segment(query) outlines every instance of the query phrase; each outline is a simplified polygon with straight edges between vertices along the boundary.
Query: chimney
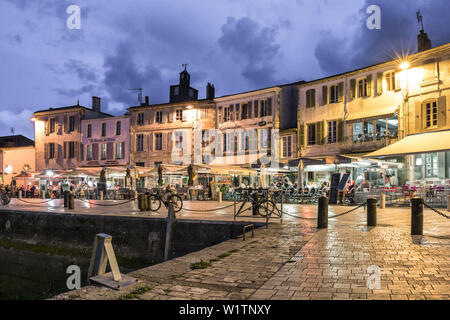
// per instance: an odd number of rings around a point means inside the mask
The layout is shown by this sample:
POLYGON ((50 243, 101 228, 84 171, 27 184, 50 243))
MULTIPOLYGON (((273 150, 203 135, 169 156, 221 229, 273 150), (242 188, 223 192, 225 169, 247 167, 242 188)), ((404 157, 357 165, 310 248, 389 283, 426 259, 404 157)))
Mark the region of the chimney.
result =
POLYGON ((428 50, 432 48, 431 44, 431 40, 428 37, 427 33, 425 33, 423 29, 422 29, 417 37, 418 45, 418 52, 420 52, 428 50))
POLYGON ((208 82, 206 88, 206 99, 211 100, 215 98, 215 90, 214 85, 208 82))
POLYGON ((95 112, 101 112, 101 106, 100 102, 101 98, 100 97, 92 96, 92 110, 95 112))
POLYGON ((145 105, 148 106, 149 104, 149 96, 145 96, 145 105))

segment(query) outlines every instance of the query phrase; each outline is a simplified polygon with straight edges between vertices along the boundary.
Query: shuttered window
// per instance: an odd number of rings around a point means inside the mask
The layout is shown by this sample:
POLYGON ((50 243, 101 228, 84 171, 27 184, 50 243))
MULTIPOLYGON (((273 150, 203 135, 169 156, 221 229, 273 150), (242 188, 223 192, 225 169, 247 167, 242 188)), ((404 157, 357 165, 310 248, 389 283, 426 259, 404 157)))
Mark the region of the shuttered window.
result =
POLYGON ((163 142, 163 140, 162 133, 155 133, 155 150, 162 150, 163 142))
POLYGON ((425 127, 427 128, 437 126, 438 122, 438 116, 437 103, 438 102, 435 101, 431 102, 425 103, 425 118, 426 116, 425 123, 425 127))
POLYGON ((311 89, 306 91, 306 108, 315 107, 315 89, 311 89))
POLYGON ((336 143, 337 141, 337 121, 335 120, 331 121, 328 121, 327 126, 328 124, 328 132, 327 143, 336 143))
POLYGON ((136 151, 143 151, 144 143, 144 138, 143 134, 139 134, 137 135, 136 136, 136 151))
POLYGON ((285 136, 287 137, 283 137, 283 152, 282 154, 283 158, 287 158, 292 156, 292 140, 293 142, 292 136, 285 136))
POLYGON ((100 145, 100 160, 106 160, 107 158, 107 144, 105 143, 101 144, 100 145))
POLYGON ((307 125, 307 141, 308 145, 315 145, 316 143, 316 123, 312 123, 312 124, 307 125))

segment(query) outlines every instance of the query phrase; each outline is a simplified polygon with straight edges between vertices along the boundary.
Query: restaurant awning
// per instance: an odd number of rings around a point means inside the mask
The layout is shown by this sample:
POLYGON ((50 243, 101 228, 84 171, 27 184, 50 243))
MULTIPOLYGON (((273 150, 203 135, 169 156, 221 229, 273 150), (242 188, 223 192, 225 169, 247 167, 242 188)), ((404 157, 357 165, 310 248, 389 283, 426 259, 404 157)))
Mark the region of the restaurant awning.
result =
POLYGON ((348 123, 355 122, 360 122, 374 120, 383 117, 388 117, 392 116, 398 111, 399 107, 400 106, 389 106, 391 107, 378 108, 370 110, 366 110, 359 112, 349 112, 349 113, 348 117, 344 120, 348 123))
POLYGON ((231 155, 229 156, 225 155, 218 157, 216 157, 208 164, 213 165, 226 165, 224 166, 231 165, 249 165, 257 162, 262 155, 258 154, 246 154, 244 155, 231 155))
POLYGON ((408 136, 397 142, 364 156, 364 158, 377 158, 413 154, 419 154, 433 152, 450 151, 450 130, 446 130, 444 131, 440 131, 416 134, 408 136))
POLYGON ((207 173, 221 175, 258 175, 258 171, 245 168, 244 168, 237 166, 219 166, 202 164, 198 164, 193 166, 197 169, 198 173, 207 173))
POLYGON ((311 165, 318 165, 322 164, 322 160, 320 159, 318 159, 308 158, 303 157, 301 158, 290 160, 288 162, 288 166, 291 167, 298 167, 300 160, 302 160, 304 166, 311 165))

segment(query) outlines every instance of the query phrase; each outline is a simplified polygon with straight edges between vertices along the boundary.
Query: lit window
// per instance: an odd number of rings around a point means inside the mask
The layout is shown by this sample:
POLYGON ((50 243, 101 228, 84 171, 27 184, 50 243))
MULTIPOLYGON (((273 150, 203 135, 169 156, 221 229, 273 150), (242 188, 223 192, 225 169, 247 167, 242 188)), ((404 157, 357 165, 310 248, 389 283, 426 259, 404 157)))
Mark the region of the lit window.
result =
POLYGON ((437 126, 437 118, 438 114, 437 109, 437 105, 436 101, 434 101, 432 102, 426 103, 425 108, 426 122, 426 126, 427 128, 435 126, 437 126))

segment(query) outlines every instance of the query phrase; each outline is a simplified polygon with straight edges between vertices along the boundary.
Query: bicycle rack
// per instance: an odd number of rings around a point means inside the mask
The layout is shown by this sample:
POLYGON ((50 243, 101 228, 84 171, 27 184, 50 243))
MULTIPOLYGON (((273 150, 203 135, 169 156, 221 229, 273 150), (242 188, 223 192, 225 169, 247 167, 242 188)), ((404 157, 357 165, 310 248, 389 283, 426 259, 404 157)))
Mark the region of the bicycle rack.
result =
POLYGON ((250 228, 251 228, 252 234, 252 238, 254 238, 254 225, 252 224, 247 225, 243 226, 243 241, 245 241, 246 237, 246 230, 250 228))

